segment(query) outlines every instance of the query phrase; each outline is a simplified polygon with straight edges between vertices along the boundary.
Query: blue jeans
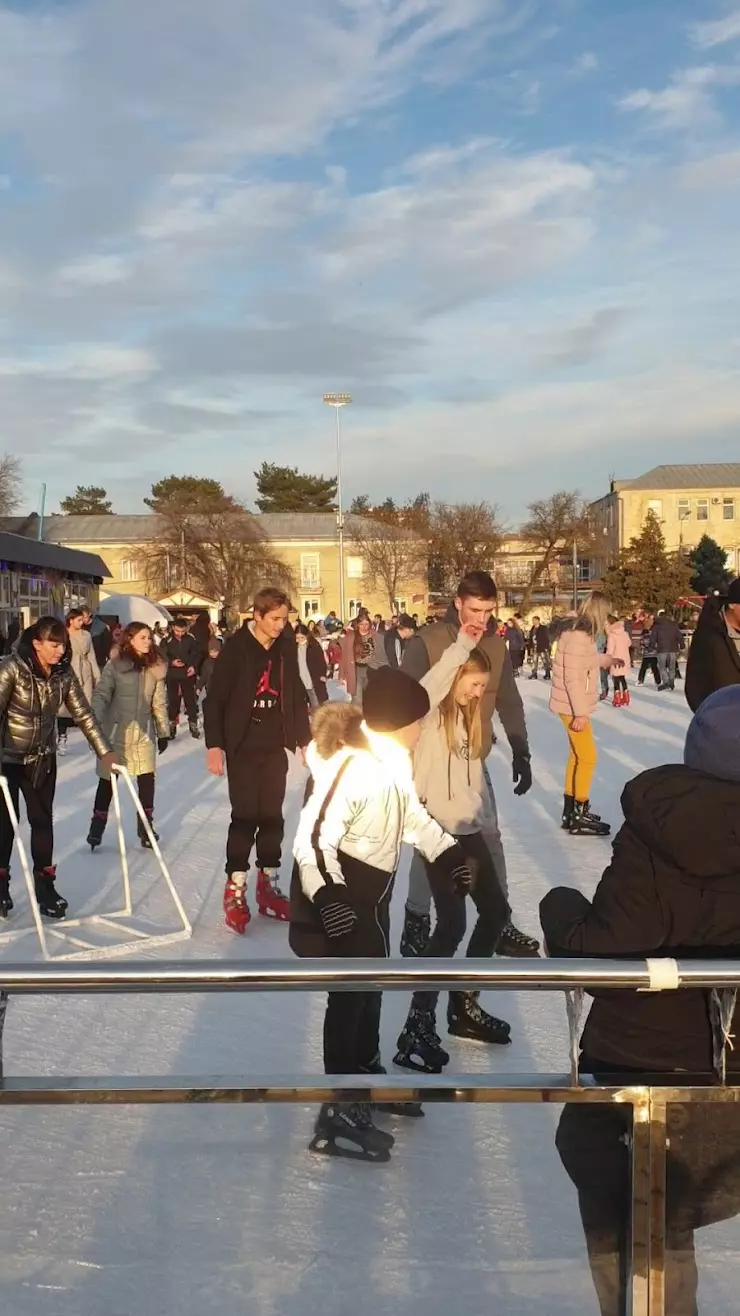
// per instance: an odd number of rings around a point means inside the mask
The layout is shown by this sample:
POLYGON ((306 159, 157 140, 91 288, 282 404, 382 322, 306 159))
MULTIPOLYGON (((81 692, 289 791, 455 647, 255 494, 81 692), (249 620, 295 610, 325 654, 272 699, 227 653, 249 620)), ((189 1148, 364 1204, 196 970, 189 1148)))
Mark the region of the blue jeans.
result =
POLYGON ((675 684, 676 677, 677 657, 676 653, 658 653, 658 666, 662 685, 669 685, 672 689, 675 684))

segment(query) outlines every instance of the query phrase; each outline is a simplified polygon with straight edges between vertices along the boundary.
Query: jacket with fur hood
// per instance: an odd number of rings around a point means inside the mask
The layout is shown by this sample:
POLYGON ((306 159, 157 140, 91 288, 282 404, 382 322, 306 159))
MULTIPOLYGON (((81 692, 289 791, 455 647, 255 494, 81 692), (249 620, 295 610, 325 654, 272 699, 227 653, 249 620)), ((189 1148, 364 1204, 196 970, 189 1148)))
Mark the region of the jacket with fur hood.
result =
POLYGON ((597 705, 600 689, 600 667, 611 667, 612 657, 599 655, 589 624, 576 616, 569 616, 560 621, 557 630, 557 647, 553 661, 551 677, 550 710, 560 715, 571 717, 589 717, 597 705))
POLYGON ((484 760, 469 758, 465 724, 459 710, 456 724, 457 754, 450 751, 440 715, 440 705, 451 689, 460 668, 466 663, 477 642, 460 631, 454 644, 445 650, 440 659, 421 680, 429 696, 431 708, 422 725, 422 734, 413 758, 415 784, 419 796, 433 817, 454 835, 496 830, 496 822, 484 776, 484 760))
MULTIPOLYGON (((613 843, 613 855, 591 901, 576 889, 560 887, 549 892, 540 905, 541 924, 552 956, 711 958, 740 959, 740 783, 721 780, 680 764, 647 770, 626 785, 621 800, 625 821, 613 843)), ((582 1036, 583 1055, 618 1069, 679 1070, 708 1075, 712 1069, 712 1036, 709 993, 698 989, 649 993, 626 991, 597 993, 582 1036)), ((728 1069, 740 1071, 740 1048, 728 1052, 728 1069)), ((737 1012, 731 1032, 737 1034, 740 1016, 737 1012)))
MULTIPOLYGON (((94 692, 92 703, 93 711, 111 740, 116 754, 133 777, 155 772, 157 755, 157 738, 169 738, 169 723, 165 680, 167 668, 163 660, 145 668, 136 667, 129 657, 119 657, 109 661, 94 692)), ((105 776, 101 769, 98 764, 98 775, 105 776)))

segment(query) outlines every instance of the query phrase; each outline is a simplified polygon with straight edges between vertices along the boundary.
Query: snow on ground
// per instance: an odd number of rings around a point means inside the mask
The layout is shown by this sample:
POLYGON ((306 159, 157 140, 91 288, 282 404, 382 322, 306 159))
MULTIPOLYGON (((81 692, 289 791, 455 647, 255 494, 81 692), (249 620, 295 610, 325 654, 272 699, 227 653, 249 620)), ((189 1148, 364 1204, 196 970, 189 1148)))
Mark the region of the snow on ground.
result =
MULTIPOLYGON (((16 1316, 234 1316, 347 1316, 476 1316, 485 1311, 517 1316, 596 1314, 573 1191, 554 1148, 557 1107, 429 1106, 425 1121, 394 1123, 398 1143, 389 1166, 362 1166, 308 1155, 313 1112, 304 1107, 1 1108, 2 1186, 0 1214, 0 1287, 4 1310, 16 1316)), ((306 994, 252 994, 244 996, 28 998, 11 1002, 5 1036, 6 1074, 319 1074, 323 998, 306 994)), ((243 940, 223 930, 220 907, 228 805, 226 784, 205 774, 203 747, 181 736, 159 764, 156 818, 164 849, 194 926, 193 940, 150 953, 162 957, 244 959, 288 956, 286 927, 255 918, 243 940)), ((567 838, 558 829, 566 741, 559 721, 547 712, 548 685, 522 682, 533 750, 535 786, 524 800, 512 795, 510 758, 503 735, 490 760, 508 858, 514 916, 521 927, 536 930, 538 901, 552 884, 571 883, 590 893, 609 856, 608 842, 567 838)), ((644 688, 626 711, 603 705, 596 716, 600 760, 592 797, 600 812, 616 825, 622 784, 645 767, 680 759, 688 715, 682 696, 644 688)), ((57 809, 59 885, 76 914, 114 905, 118 866, 113 832, 94 857, 83 844, 95 787, 91 757, 77 735, 73 750, 61 764, 57 809)), ((568 1035, 561 996, 498 994, 486 1003, 513 1023, 514 1044, 494 1051, 451 1041, 452 1068, 464 1072, 565 1071, 568 1035)), ((723 1316, 736 1309, 732 1283, 740 1264, 740 1236, 734 1223, 698 1236, 704 1310, 723 1316)), ((154 858, 135 847, 133 818, 128 816, 136 913, 161 927, 174 927, 154 858)), ((383 1014, 384 1055, 389 1063, 409 998, 389 992, 383 1014)), ((297 765, 291 772, 287 834, 291 838, 304 778, 297 765)), ((6 961, 38 957, 31 934, 0 949, 6 961)), ((406 859, 397 886, 394 912, 396 945, 405 893, 406 859)), ((22 893, 14 926, 29 919, 22 893)))

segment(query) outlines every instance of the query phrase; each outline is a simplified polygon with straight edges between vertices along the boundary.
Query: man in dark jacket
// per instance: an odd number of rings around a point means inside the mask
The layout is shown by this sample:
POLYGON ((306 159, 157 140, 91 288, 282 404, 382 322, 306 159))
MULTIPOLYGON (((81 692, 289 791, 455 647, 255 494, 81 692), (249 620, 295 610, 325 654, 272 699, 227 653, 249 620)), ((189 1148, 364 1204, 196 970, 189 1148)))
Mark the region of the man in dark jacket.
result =
POLYGON ((549 627, 542 624, 539 616, 534 616, 533 624, 528 637, 528 643, 532 658, 532 671, 530 677, 531 681, 538 679, 538 666, 541 661, 545 680, 550 680, 551 668, 551 639, 549 627))
POLYGON ((685 685, 686 699, 692 711, 696 711, 707 696, 720 688, 740 683, 740 578, 730 584, 726 598, 714 595, 706 599, 693 636, 689 652, 685 685))
POLYGON ((218 777, 227 772, 232 815, 227 842, 224 912, 228 928, 243 934, 250 920, 246 888, 251 851, 256 841, 258 910, 263 915, 288 920, 290 906, 278 883, 284 827, 283 811, 288 765, 286 751, 302 750, 311 741, 306 693, 299 669, 295 634, 288 626, 289 600, 282 591, 267 587, 254 598, 253 620, 243 626, 225 645, 213 674, 204 707, 208 770, 218 777))
MULTIPOLYGON (((626 786, 622 799, 625 822, 613 844, 613 857, 591 901, 573 888, 554 888, 540 904, 541 921, 550 953, 555 956, 707 958, 740 959, 740 834, 733 821, 740 813, 740 687, 729 687, 709 697, 694 717, 687 735, 683 762, 647 770, 626 786)), ((631 1076, 658 1071, 680 1075, 679 1084, 714 1081, 713 1020, 717 1012, 710 993, 700 990, 597 992, 582 1036, 581 1071, 597 1075, 631 1076)), ((630 1116, 611 1107, 568 1107, 561 1120, 557 1144, 566 1169, 577 1188, 592 1270, 603 1316, 622 1316, 629 1194, 628 1154, 624 1139, 630 1116)), ((692 1106, 680 1109, 669 1151, 668 1250, 675 1264, 667 1266, 667 1311, 673 1316, 695 1316, 696 1280, 693 1258, 693 1229, 728 1214, 720 1200, 722 1184, 732 1170, 736 1186, 729 1215, 738 1211, 739 1113, 711 1108, 711 1116, 692 1106)), ((729 1047, 724 1057, 736 1083, 740 1075, 740 1052, 729 1047)), ((737 1034, 740 1013, 736 1013, 724 1035, 737 1034)))
POLYGON ((375 653, 377 666, 389 666, 393 668, 402 668, 404 656, 409 643, 417 633, 417 627, 412 617, 407 614, 402 614, 398 619, 398 626, 389 626, 382 635, 381 643, 376 645, 375 653))
POLYGON ((181 701, 185 704, 191 735, 197 740, 200 736, 196 682, 204 654, 193 635, 188 632, 186 619, 178 617, 173 622, 172 635, 161 644, 160 653, 169 664, 166 677, 171 740, 176 737, 181 701))
POLYGON ((677 670, 677 656, 685 647, 685 640, 680 627, 673 617, 664 609, 658 613, 652 628, 651 649, 656 653, 660 678, 659 690, 674 690, 677 670))
MULTIPOLYGON (((402 669, 419 680, 434 666, 457 637, 460 626, 469 623, 483 625, 485 632, 478 646, 488 657, 491 667, 487 690, 481 702, 484 758, 490 753, 493 743, 493 715, 498 711, 512 750, 514 794, 525 795, 532 785, 530 754, 523 705, 516 683, 506 641, 498 635, 492 622, 497 600, 496 584, 487 572, 473 571, 461 581, 455 598, 442 622, 422 627, 409 642, 403 656, 402 669)), ((402 954, 419 954, 429 940, 431 895, 423 862, 415 853, 412 858, 406 916, 401 947, 402 954)), ((502 935, 496 953, 512 956, 536 955, 540 944, 508 923, 502 935)), ((500 834, 497 830, 486 837, 504 894, 508 896, 506 865, 500 834)), ((491 800, 495 812, 495 802, 491 790, 491 800)))

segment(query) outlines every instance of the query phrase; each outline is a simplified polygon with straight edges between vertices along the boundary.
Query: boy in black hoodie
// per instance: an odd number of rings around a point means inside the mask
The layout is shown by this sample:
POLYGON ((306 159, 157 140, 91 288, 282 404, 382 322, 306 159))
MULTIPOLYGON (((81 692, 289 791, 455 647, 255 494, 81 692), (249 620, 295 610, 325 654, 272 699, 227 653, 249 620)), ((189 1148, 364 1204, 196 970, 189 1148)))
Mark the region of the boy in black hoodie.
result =
POLYGON ((228 836, 224 909, 227 927, 238 933, 244 933, 251 917, 247 900, 247 878, 252 847, 256 844, 258 913, 288 921, 289 903, 278 883, 284 827, 283 811, 288 765, 286 751, 304 750, 310 740, 307 695, 300 676, 294 632, 288 627, 289 599, 281 590, 272 587, 261 590, 254 599, 253 620, 247 623, 229 640, 215 666, 203 708, 208 770, 219 777, 227 771, 232 814, 228 836))

